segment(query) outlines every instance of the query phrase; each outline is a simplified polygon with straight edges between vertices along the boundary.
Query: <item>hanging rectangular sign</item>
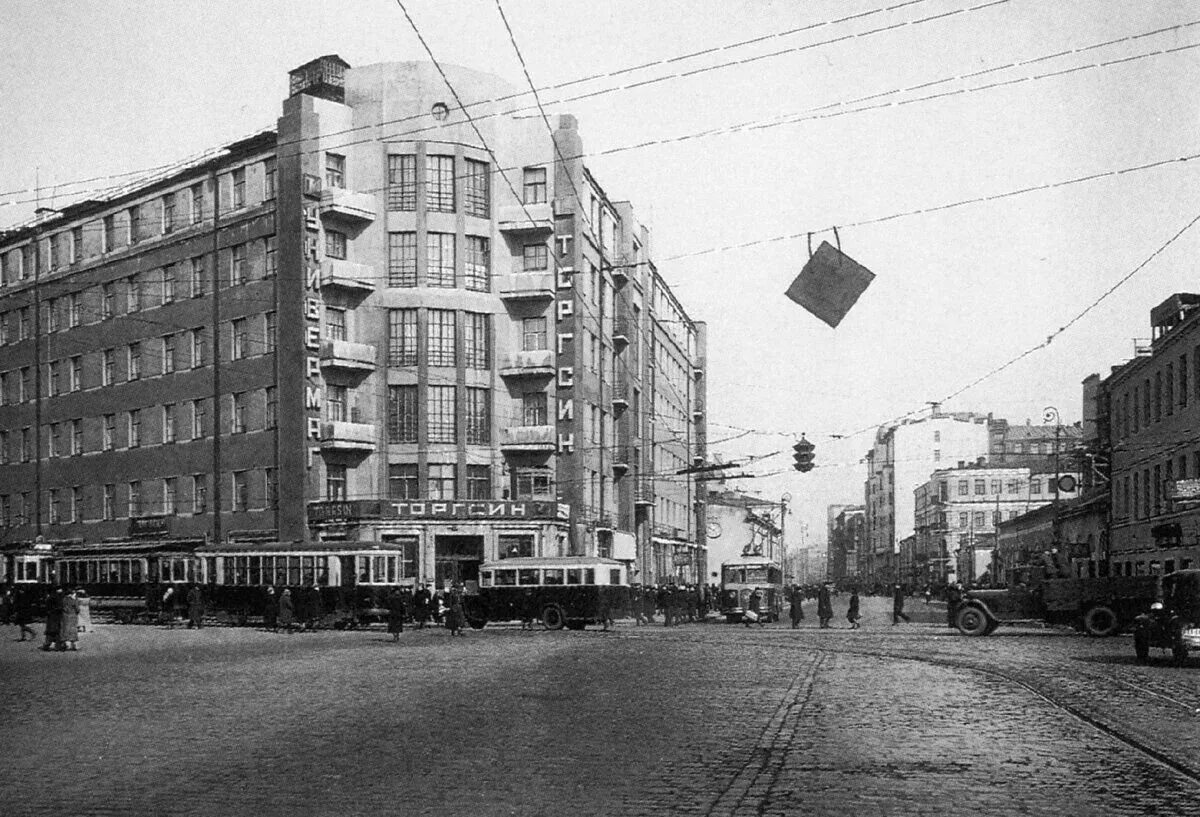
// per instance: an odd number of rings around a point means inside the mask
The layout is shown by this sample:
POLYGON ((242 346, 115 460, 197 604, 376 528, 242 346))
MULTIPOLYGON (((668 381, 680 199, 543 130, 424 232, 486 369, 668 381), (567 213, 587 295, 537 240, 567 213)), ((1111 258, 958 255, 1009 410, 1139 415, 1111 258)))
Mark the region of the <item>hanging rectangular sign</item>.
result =
POLYGON ((786 296, 835 329, 875 277, 873 273, 824 240, 786 291, 786 296))

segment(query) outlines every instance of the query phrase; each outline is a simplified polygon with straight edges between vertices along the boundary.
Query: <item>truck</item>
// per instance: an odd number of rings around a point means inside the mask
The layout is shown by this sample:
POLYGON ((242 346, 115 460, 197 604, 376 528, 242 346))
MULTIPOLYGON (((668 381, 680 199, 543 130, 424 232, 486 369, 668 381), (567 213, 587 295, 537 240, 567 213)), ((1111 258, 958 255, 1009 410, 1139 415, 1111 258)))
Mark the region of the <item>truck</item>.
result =
POLYGON ((1048 557, 1043 565, 1016 568, 1012 573, 1008 587, 997 589, 971 589, 964 592, 955 612, 954 621, 958 630, 968 636, 990 635, 1001 623, 1036 621, 1058 625, 1068 625, 1093 636, 1111 636, 1129 627, 1158 597, 1158 576, 1070 577, 1065 566, 1048 557))

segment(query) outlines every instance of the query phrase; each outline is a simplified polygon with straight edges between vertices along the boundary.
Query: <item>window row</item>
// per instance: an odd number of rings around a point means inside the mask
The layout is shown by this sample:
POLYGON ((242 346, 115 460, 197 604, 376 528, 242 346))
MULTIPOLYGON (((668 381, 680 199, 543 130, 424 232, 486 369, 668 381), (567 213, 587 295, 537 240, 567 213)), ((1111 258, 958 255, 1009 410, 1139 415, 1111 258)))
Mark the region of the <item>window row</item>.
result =
POLYGON ((1147 374, 1140 382, 1134 381, 1126 385, 1120 393, 1111 395, 1110 422, 1114 439, 1123 439, 1149 428, 1191 405, 1200 404, 1200 344, 1190 354, 1186 351, 1169 360, 1165 354, 1150 359, 1160 367, 1152 374, 1147 374))
POLYGON ((1113 490, 1114 518, 1146 519, 1175 510, 1173 495, 1173 483, 1178 480, 1200 477, 1200 449, 1190 454, 1186 452, 1169 457, 1157 464, 1115 477, 1113 490))
POLYGON ((469 369, 488 370, 492 361, 491 320, 489 314, 447 310, 389 309, 388 322, 388 365, 394 367, 415 367, 419 360, 425 360, 429 366, 454 367, 458 365, 459 329, 461 323, 461 344, 464 366, 469 369), (424 320, 424 333, 419 329, 424 320))
POLYGON ((424 404, 420 402, 418 387, 414 385, 402 386, 390 386, 388 394, 387 431, 389 443, 418 443, 423 427, 426 443, 456 443, 461 440, 468 444, 491 444, 491 390, 486 388, 465 387, 460 394, 457 385, 432 385, 425 387, 424 404), (459 417, 458 402, 462 400, 462 427, 458 427, 459 417))
POLYGON ((491 259, 490 240, 484 236, 465 235, 465 252, 462 281, 457 276, 458 247, 456 234, 432 232, 426 233, 424 276, 418 276, 417 234, 413 232, 390 232, 388 236, 388 262, 387 281, 390 288, 409 288, 421 285, 439 288, 454 288, 459 286, 472 291, 491 292, 491 259))
POLYGON ((490 218, 491 210, 490 168, 486 162, 464 159, 461 191, 457 190, 456 161, 454 156, 433 154, 428 154, 420 173, 416 154, 388 156, 388 175, 387 208, 393 211, 416 211, 418 202, 418 189, 424 187, 426 212, 454 213, 461 194, 464 214, 480 218, 490 218))
MULTIPOLYGON (((1048 475, 1043 479, 1034 474, 1028 480, 1020 479, 963 479, 957 480, 956 496, 983 496, 1014 495, 1023 496, 1027 494, 1038 495, 1042 493, 1043 483, 1047 493, 1054 493, 1055 489, 1053 476, 1048 475)), ((950 488, 949 483, 943 480, 938 483, 939 498, 945 500, 949 498, 950 488)))

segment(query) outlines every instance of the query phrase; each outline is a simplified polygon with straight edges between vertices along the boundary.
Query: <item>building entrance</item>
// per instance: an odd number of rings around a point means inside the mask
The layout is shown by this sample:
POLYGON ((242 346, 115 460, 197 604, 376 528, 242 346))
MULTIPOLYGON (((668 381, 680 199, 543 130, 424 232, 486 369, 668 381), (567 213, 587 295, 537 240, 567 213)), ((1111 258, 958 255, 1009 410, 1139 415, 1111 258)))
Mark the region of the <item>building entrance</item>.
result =
POLYGON ((479 567, 484 557, 484 536, 438 535, 435 539, 435 579, 437 588, 444 588, 451 582, 478 581, 479 567))

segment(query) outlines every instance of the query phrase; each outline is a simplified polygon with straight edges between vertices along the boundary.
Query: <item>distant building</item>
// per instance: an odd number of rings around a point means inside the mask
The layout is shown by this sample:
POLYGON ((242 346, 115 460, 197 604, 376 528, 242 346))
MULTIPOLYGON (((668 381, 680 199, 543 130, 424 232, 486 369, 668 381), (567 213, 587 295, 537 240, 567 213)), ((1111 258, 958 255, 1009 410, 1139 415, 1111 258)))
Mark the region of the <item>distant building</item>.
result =
POLYGON ((781 505, 734 491, 720 491, 708 493, 706 504, 706 534, 708 575, 704 582, 719 583, 721 563, 737 560, 745 556, 761 556, 770 559, 783 569, 785 557, 782 530, 780 524, 781 505))
POLYGON ((838 582, 857 578, 859 574, 859 557, 864 541, 865 517, 865 508, 861 506, 837 505, 839 511, 833 521, 828 542, 828 575, 831 580, 838 582))
POLYGON ((1056 460, 1064 471, 1074 470, 1068 467, 1074 462, 1073 452, 1080 446, 1083 435, 1081 424, 1068 425, 1054 424, 1033 425, 1027 420, 1024 425, 1012 424, 1003 419, 992 419, 988 421, 989 437, 988 463, 993 466, 1026 467, 1040 471, 1051 471, 1056 460))

